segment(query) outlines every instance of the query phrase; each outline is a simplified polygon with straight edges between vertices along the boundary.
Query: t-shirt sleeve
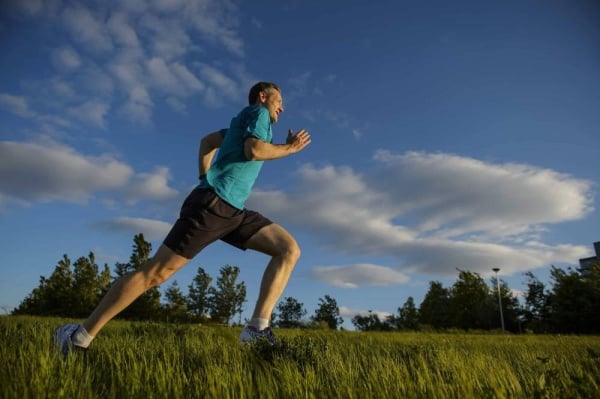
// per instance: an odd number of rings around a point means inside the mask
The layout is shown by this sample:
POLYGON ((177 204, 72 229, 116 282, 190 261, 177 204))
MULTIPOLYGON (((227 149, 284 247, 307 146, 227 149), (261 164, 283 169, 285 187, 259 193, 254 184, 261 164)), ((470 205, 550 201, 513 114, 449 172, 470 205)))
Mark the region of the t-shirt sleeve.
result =
POLYGON ((254 137, 263 141, 270 142, 269 131, 270 133, 270 117, 269 113, 267 109, 263 107, 259 107, 256 111, 251 114, 248 123, 246 131, 244 134, 244 139, 250 137, 254 137))

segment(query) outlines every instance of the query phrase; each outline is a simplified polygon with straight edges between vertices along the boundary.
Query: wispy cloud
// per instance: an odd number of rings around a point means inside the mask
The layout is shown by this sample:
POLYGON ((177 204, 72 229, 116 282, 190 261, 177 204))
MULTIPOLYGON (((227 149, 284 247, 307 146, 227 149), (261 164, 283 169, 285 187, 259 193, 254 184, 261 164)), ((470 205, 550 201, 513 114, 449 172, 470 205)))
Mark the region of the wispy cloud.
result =
MULTIPOLYGON (((283 222, 307 229, 320 235, 320 240, 328 249, 348 254, 383 256, 397 260, 396 272, 408 275, 415 272, 436 275, 454 275, 457 267, 489 275, 491 267, 499 267, 508 274, 556 263, 572 262, 588 253, 588 248, 568 244, 550 245, 542 241, 543 231, 552 224, 581 219, 592 211, 592 182, 549 170, 527 165, 488 163, 470 158, 447 154, 411 153, 395 154, 379 150, 374 157, 377 166, 367 174, 378 178, 372 179, 347 167, 326 166, 319 168, 306 164, 297 174, 298 187, 290 193, 279 191, 255 191, 248 204, 283 222), (300 214, 287 212, 291 208, 304 210, 300 214)), ((319 266, 313 275, 332 284, 350 286, 368 283, 372 280, 349 279, 348 275, 364 273, 364 269, 336 266, 329 269, 319 266)), ((370 279, 384 279, 388 268, 374 269, 370 279)), ((397 283, 403 282, 399 274, 397 283)))
POLYGON ((77 42, 81 44, 86 48, 100 52, 106 52, 113 49, 113 42, 106 25, 86 7, 80 5, 76 6, 69 6, 65 8, 62 14, 63 23, 70 33, 72 38, 77 42))
POLYGON ((342 306, 340 306, 339 311, 341 316, 346 317, 352 318, 358 315, 362 316, 366 316, 370 314, 374 314, 378 316, 380 320, 385 320, 387 317, 392 315, 391 313, 383 311, 379 311, 355 309, 342 306))
POLYGON ((358 265, 335 266, 319 266, 313 267, 312 272, 313 278, 326 282, 334 286, 345 288, 356 288, 360 285, 386 285, 407 283, 409 280, 408 276, 396 270, 386 267, 370 264, 356 264, 358 265))
POLYGON ((27 99, 23 96, 14 95, 5 93, 0 93, 0 107, 10 112, 25 118, 33 117, 36 116, 36 113, 30 109, 27 99))
POLYGON ((152 115, 156 105, 163 101, 178 112, 183 112, 190 96, 199 95, 210 107, 218 107, 229 101, 239 101, 239 97, 245 93, 247 83, 238 69, 244 54, 244 45, 239 32, 239 12, 237 4, 227 1, 205 0, 155 0, 148 2, 133 0, 104 3, 74 3, 57 0, 50 2, 29 0, 18 2, 13 8, 33 18, 50 20, 55 30, 63 29, 68 39, 57 42, 48 60, 57 74, 46 81, 23 85, 31 88, 31 93, 13 93, 13 97, 4 97, 0 101, 14 112, 26 117, 49 114, 65 117, 74 117, 73 110, 82 110, 77 119, 89 125, 104 129, 111 113, 126 119, 146 125, 152 124, 152 115), (66 91, 50 93, 49 87, 57 82, 77 81, 77 97, 66 91), (62 108, 49 109, 51 103, 68 103, 66 115, 60 115, 62 108), (27 103, 26 98, 36 95, 36 104, 27 103), (226 69, 221 65, 236 65, 226 69), (206 48, 212 48, 209 56, 206 48), (45 89, 40 91, 33 87, 45 89))
POLYGON ((114 219, 108 220, 97 224, 96 227, 106 231, 124 233, 131 235, 140 233, 144 234, 145 238, 150 240, 159 239, 165 237, 171 228, 171 224, 161 221, 142 218, 120 217, 114 219))
POLYGON ((75 50, 70 46, 65 46, 55 49, 52 53, 52 60, 55 66, 59 69, 70 70, 74 70, 80 67, 82 63, 81 58, 76 50, 75 50))

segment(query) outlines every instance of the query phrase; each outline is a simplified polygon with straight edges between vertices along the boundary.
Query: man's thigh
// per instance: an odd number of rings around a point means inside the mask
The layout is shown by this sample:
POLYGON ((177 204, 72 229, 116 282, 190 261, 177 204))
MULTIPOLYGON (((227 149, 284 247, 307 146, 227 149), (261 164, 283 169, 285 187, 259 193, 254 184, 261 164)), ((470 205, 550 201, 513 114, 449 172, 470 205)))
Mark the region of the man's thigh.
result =
POLYGON ((298 247, 296 241, 292 235, 280 225, 273 223, 262 228, 249 238, 244 244, 245 248, 255 250, 271 256, 276 256, 292 249, 296 250, 298 247))

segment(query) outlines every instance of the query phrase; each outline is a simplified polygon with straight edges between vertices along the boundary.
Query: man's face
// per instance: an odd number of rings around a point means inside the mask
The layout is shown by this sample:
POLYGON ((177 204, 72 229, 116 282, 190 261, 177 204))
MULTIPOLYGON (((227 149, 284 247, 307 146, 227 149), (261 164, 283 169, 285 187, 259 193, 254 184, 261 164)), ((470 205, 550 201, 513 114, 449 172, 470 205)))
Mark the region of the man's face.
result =
POLYGON ((260 103, 268 109, 270 115, 271 123, 277 123, 279 114, 284 111, 283 106, 283 101, 281 93, 275 89, 270 89, 264 92, 261 92, 260 97, 260 103))

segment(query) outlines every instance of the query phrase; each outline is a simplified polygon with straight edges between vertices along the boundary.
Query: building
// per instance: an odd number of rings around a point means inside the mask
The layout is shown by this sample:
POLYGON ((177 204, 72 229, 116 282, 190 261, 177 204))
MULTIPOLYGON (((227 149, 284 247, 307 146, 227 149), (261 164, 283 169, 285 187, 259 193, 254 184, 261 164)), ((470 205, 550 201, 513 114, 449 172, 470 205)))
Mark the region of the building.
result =
POLYGON ((600 241, 594 243, 595 256, 581 259, 579 260, 580 270, 583 274, 585 271, 591 264, 600 262, 600 241))

